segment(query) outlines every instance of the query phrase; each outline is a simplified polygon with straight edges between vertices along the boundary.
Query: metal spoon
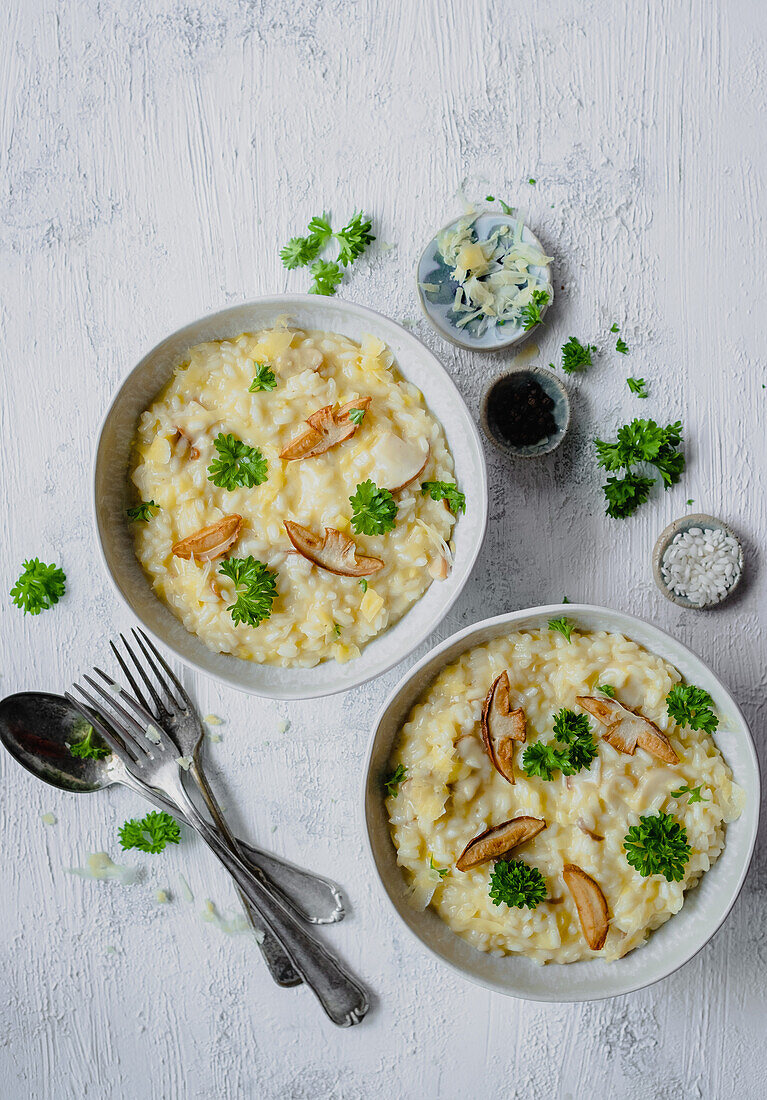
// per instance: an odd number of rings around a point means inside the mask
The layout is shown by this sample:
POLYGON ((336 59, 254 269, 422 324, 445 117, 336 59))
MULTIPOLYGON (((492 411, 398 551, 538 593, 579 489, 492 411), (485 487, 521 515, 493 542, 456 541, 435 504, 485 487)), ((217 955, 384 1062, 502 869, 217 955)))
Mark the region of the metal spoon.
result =
MULTIPOLYGON (((143 795, 124 766, 114 753, 101 760, 75 758, 69 751, 67 744, 79 739, 72 726, 82 715, 61 696, 43 692, 25 692, 12 695, 0 701, 0 741, 12 756, 29 772, 55 787, 75 793, 87 793, 103 789, 115 784, 126 786, 143 795)), ((334 923, 344 918, 344 906, 340 890, 332 881, 305 870, 273 854, 238 839, 237 844, 246 859, 263 870, 288 903, 306 920, 315 924, 334 923)), ((179 811, 158 792, 153 798, 153 803, 179 817, 179 811)))

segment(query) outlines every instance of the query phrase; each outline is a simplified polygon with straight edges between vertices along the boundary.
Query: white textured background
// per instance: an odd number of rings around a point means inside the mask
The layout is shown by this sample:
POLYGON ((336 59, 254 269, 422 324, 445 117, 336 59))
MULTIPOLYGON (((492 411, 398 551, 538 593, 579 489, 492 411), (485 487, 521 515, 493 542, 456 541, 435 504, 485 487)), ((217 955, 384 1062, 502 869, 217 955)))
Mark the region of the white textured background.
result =
MULTIPOLYGON (((765 713, 765 426, 767 367, 760 292, 766 241, 762 204, 767 18, 759 0, 564 0, 554 3, 279 0, 9 0, 0 10, 0 312, 2 480, 1 579, 6 592, 28 554, 64 564, 68 596, 55 610, 33 620, 0 601, 1 692, 37 687, 59 691, 104 651, 107 638, 127 622, 98 565, 91 532, 88 471, 95 430, 113 388, 145 350, 179 323, 243 297, 306 288, 306 277, 282 270, 277 247, 325 206, 341 221, 358 205, 373 213, 381 240, 397 246, 357 264, 342 293, 397 318, 417 319, 411 271, 428 229, 456 211, 456 188, 498 195, 520 208, 556 258, 557 302, 539 339, 544 364, 571 333, 605 348, 588 376, 571 381, 575 422, 568 444, 550 460, 512 466, 489 453, 492 522, 476 575, 438 637, 489 613, 559 599, 601 602, 650 618, 688 642, 729 682, 763 746, 765 713), (686 499, 733 522, 747 547, 748 585, 733 604, 709 614, 676 610, 653 587, 649 554, 658 531, 685 508, 686 499), (689 468, 681 484, 624 524, 604 519, 590 440, 635 415, 684 420, 689 468), (629 372, 649 380, 650 400, 632 398, 623 380, 629 372), (613 320, 632 349, 626 360, 614 353, 613 320)), ((372 714, 404 666, 370 686, 338 698, 301 705, 262 704, 187 675, 203 709, 226 717, 222 744, 211 746, 215 772, 240 829, 340 879, 352 904, 349 919, 327 935, 375 992, 375 1007, 364 1025, 342 1033, 326 1023, 305 990, 279 991, 269 983, 254 945, 200 921, 205 896, 234 914, 234 891, 211 857, 193 839, 158 857, 126 854, 146 875, 131 888, 74 879, 63 871, 100 848, 119 858, 115 827, 142 804, 124 791, 79 798, 47 789, 1 758, 0 1093, 4 1098, 346 1097, 753 1097, 764 1095, 767 859, 760 850, 740 901, 720 935, 684 970, 646 992, 600 1004, 540 1007, 487 994, 439 968, 396 926, 369 868, 360 833, 360 769, 372 714), (193 885, 194 905, 177 896, 178 871, 193 885), (170 906, 154 903, 156 884, 171 886, 170 906)), ((465 355, 442 343, 418 320, 416 331, 438 352, 475 412, 485 382, 504 362, 465 355)))

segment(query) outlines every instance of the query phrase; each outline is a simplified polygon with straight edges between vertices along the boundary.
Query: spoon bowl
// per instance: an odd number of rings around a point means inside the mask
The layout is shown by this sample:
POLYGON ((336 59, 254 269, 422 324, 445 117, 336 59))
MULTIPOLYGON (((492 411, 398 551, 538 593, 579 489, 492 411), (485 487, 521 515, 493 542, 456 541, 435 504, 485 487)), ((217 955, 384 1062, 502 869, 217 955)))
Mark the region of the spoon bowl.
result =
POLYGON ((107 759, 81 759, 72 755, 67 746, 81 738, 75 726, 85 716, 61 696, 39 692, 21 692, 0 700, 0 741, 17 762, 38 778, 60 789, 78 793, 98 791, 112 785, 116 781, 109 776, 107 759))

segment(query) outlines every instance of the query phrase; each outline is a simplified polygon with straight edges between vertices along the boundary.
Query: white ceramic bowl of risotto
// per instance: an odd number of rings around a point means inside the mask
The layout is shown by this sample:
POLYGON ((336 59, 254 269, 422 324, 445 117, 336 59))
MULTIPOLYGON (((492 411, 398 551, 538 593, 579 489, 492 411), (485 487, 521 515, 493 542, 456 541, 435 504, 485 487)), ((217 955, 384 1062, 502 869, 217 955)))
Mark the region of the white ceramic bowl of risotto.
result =
POLYGON ((487 474, 479 433, 455 385, 434 355, 412 334, 380 313, 333 298, 305 295, 287 295, 255 300, 210 314, 174 332, 144 356, 122 384, 104 416, 95 455, 93 480, 96 534, 104 565, 121 598, 146 628, 159 641, 189 665, 233 687, 260 696, 282 699, 306 699, 348 690, 380 674, 404 658, 434 630, 456 600, 472 571, 483 540, 487 521, 487 474), (287 667, 247 660, 209 648, 178 619, 154 591, 137 558, 133 536, 125 511, 136 500, 128 479, 132 448, 141 414, 152 404, 190 348, 207 341, 233 340, 242 333, 271 329, 285 315, 300 329, 340 334, 359 344, 369 335, 383 342, 393 354, 400 376, 419 389, 431 415, 441 424, 454 467, 455 479, 466 497, 466 511, 454 526, 454 562, 446 579, 433 582, 401 617, 367 643, 358 656, 342 664, 331 658, 310 667, 287 667))
POLYGON ((735 701, 713 672, 685 646, 660 629, 624 613, 596 606, 567 604, 522 610, 488 619, 456 633, 424 657, 395 688, 383 706, 375 724, 365 772, 364 805, 367 838, 377 873, 385 892, 402 922, 428 951, 460 974, 491 990, 525 999, 558 1002, 597 999, 628 993, 663 979, 692 958, 719 929, 738 897, 750 864, 757 834, 760 797, 760 779, 757 757, 747 724, 735 701), (651 933, 645 942, 624 956, 608 962, 600 958, 543 966, 522 954, 493 954, 476 948, 452 930, 431 906, 424 909, 414 906, 412 894, 393 843, 383 782, 391 770, 391 754, 414 705, 421 702, 440 673, 465 653, 514 632, 545 628, 549 619, 565 616, 583 631, 619 633, 676 668, 684 680, 709 691, 721 720, 714 739, 744 796, 741 815, 727 825, 723 850, 711 867, 685 895, 682 908, 651 933))

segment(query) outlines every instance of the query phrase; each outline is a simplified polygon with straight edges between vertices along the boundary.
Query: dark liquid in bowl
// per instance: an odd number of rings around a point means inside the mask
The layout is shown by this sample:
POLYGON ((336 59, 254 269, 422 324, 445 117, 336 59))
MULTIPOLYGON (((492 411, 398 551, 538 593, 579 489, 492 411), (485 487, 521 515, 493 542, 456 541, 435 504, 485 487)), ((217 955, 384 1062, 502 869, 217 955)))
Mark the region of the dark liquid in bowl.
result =
POLYGON ((508 377, 499 381, 490 394, 487 411, 488 424, 492 433, 501 441, 513 446, 526 446, 544 442, 557 433, 558 429, 553 415, 554 401, 536 380, 527 374, 519 377, 508 377))

